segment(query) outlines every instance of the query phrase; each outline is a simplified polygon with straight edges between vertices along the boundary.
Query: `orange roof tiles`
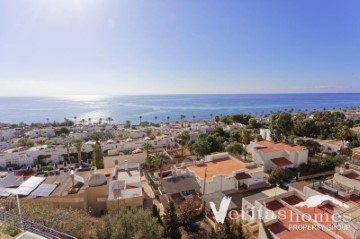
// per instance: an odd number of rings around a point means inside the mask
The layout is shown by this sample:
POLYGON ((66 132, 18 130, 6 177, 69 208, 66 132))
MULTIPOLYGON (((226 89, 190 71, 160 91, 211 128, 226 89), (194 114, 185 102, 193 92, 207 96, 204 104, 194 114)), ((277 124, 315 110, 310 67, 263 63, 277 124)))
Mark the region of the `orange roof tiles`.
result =
MULTIPOLYGON (((344 239, 350 239, 351 237, 341 230, 335 230, 335 228, 331 226, 333 224, 332 217, 334 213, 334 206, 328 203, 325 204, 321 206, 311 208, 306 206, 302 207, 297 207, 297 209, 301 211, 303 213, 308 215, 314 220, 323 225, 328 227, 331 230, 342 237, 344 239)), ((293 206, 299 203, 303 202, 303 200, 294 195, 286 198, 281 199, 289 204, 293 206)))
POLYGON ((207 169, 206 172, 206 180, 210 180, 211 181, 213 176, 218 175, 223 175, 229 177, 233 176, 233 171, 237 171, 247 169, 246 167, 239 162, 230 158, 226 158, 217 160, 205 163, 201 165, 195 165, 188 167, 189 170, 195 173, 195 175, 201 179, 204 179, 205 175, 205 169, 207 169))
POLYGON ((358 153, 357 153, 353 155, 352 158, 353 159, 360 160, 360 154, 358 153))
POLYGON ((306 150, 306 148, 298 145, 291 145, 283 143, 277 143, 270 141, 269 141, 263 140, 265 141, 260 141, 256 143, 261 147, 258 147, 258 151, 259 150, 265 153, 270 152, 283 150, 290 151, 299 151, 306 150))
POLYGON ((271 159, 272 162, 279 167, 288 166, 288 165, 292 165, 293 163, 287 159, 283 157, 278 157, 280 158, 275 158, 271 159))
POLYGON ((292 222, 292 213, 290 209, 284 206, 278 201, 271 201, 273 202, 267 203, 266 207, 274 212, 279 217, 279 221, 275 223, 268 226, 268 229, 271 231, 280 239, 296 238, 298 239, 302 238, 313 239, 329 239, 334 237, 319 229, 310 230, 306 230, 307 226, 311 227, 312 223, 311 225, 308 221, 292 222), (305 230, 299 230, 294 229, 294 226, 298 226, 296 225, 304 226, 305 230))

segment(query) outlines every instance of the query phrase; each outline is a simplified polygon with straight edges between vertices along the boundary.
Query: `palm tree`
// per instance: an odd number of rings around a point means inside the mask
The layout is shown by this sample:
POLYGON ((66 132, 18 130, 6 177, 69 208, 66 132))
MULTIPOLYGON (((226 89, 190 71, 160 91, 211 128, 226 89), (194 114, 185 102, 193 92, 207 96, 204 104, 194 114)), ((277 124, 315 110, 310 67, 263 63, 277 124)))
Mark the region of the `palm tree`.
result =
POLYGON ((155 123, 157 123, 158 116, 155 116, 154 119, 155 119, 155 123))
POLYGON ((180 115, 180 120, 181 124, 183 120, 184 119, 187 117, 185 115, 180 115))
POLYGON ((98 124, 101 125, 102 124, 102 120, 104 119, 100 118, 99 117, 99 121, 98 124))
POLYGON ((49 118, 46 118, 47 123, 50 124, 49 122, 49 118))
POLYGON ((195 115, 191 116, 193 117, 193 121, 195 121, 196 116, 195 115))
POLYGON ((72 117, 74 118, 74 121, 76 124, 77 116, 72 117))
POLYGON ((142 146, 142 147, 146 152, 146 163, 145 163, 149 170, 151 162, 149 164, 149 161, 151 161, 150 154, 153 149, 154 149, 152 144, 148 143, 150 142, 145 142, 142 146))
POLYGON ((76 148, 78 155, 78 162, 81 168, 82 162, 82 155, 81 157, 82 149, 83 141, 80 139, 75 139, 73 142, 73 143, 76 148))
POLYGON ((167 116, 167 119, 169 125, 170 116, 167 116))
POLYGON ((72 163, 71 160, 70 153, 70 149, 72 145, 73 144, 69 141, 65 143, 66 148, 67 150, 67 154, 70 167, 72 163))
POLYGON ((243 130, 241 133, 242 142, 244 146, 244 158, 246 161, 246 154, 247 156, 246 149, 246 145, 249 144, 252 137, 252 131, 248 130, 243 130))
POLYGON ((210 115, 211 121, 213 118, 213 113, 211 113, 210 115))
POLYGON ((152 144, 148 142, 145 142, 142 146, 142 147, 146 152, 148 158, 150 154, 150 153, 154 148, 152 144))
POLYGON ((344 127, 339 128, 337 133, 340 138, 342 142, 341 148, 342 150, 345 145, 345 140, 346 140, 351 137, 352 134, 350 129, 346 126, 342 126, 344 127))
POLYGON ((89 126, 91 123, 92 119, 90 118, 88 118, 89 126))
POLYGON ((160 176, 160 184, 162 190, 163 167, 171 164, 171 159, 168 154, 164 153, 165 152, 161 152, 159 153, 154 154, 156 155, 151 156, 149 161, 151 165, 157 168, 158 168, 160 176))
POLYGON ((97 157, 96 152, 97 148, 97 144, 96 143, 91 145, 93 151, 92 154, 93 160, 92 165, 96 165, 95 166, 97 165, 96 159, 97 157))
POLYGON ((110 125, 113 120, 111 117, 107 117, 106 122, 107 120, 110 125))
POLYGON ((182 159, 184 162, 185 158, 185 148, 188 144, 190 140, 190 136, 189 131, 184 131, 182 132, 177 136, 177 140, 178 142, 181 146, 182 159))
POLYGON ((139 116, 139 119, 141 125, 142 120, 142 116, 139 116))
MULTIPOLYGON (((70 166, 71 165, 70 150, 72 143, 69 141, 67 141, 64 143, 67 150, 67 155, 70 166)), ((64 134, 59 135, 64 139, 64 142, 66 137, 68 137, 64 134)))

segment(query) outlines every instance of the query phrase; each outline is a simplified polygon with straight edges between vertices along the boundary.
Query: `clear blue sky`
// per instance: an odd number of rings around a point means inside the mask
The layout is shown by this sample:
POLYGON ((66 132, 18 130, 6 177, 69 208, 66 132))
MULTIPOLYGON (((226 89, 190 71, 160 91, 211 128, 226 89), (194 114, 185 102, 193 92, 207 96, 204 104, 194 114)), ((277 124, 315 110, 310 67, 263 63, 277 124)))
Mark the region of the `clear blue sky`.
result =
POLYGON ((360 2, 356 0, 281 0, 213 0, 76 0, 0 0, 0 95, 89 95, 215 93, 337 92, 360 92, 360 2))

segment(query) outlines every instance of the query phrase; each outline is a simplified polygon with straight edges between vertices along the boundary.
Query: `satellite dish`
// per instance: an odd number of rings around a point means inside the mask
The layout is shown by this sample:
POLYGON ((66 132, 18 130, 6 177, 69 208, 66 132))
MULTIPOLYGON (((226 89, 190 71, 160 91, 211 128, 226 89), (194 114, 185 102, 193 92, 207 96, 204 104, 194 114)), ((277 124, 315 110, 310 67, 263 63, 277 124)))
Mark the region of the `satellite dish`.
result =
POLYGON ((107 184, 107 180, 105 175, 104 174, 96 173, 92 175, 89 180, 89 187, 94 187, 101 186, 107 184))

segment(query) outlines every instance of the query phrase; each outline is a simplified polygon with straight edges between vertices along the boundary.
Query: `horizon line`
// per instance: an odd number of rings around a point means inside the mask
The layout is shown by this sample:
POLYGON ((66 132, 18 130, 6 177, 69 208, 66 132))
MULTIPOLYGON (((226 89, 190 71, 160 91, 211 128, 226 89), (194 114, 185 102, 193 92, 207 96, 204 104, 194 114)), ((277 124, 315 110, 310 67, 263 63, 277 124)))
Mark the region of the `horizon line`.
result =
POLYGON ((0 95, 1 98, 10 97, 36 97, 57 98, 66 98, 74 96, 81 97, 91 97, 89 96, 95 97, 93 96, 102 97, 107 97, 128 96, 173 96, 194 95, 285 95, 306 94, 360 94, 360 92, 291 92, 283 93, 285 92, 279 93, 268 93, 264 92, 260 93, 256 93, 250 92, 252 93, 176 93, 168 94, 164 93, 154 94, 116 94, 118 95, 112 94, 107 95, 105 94, 81 94, 53 95, 54 96, 46 95, 0 95))

